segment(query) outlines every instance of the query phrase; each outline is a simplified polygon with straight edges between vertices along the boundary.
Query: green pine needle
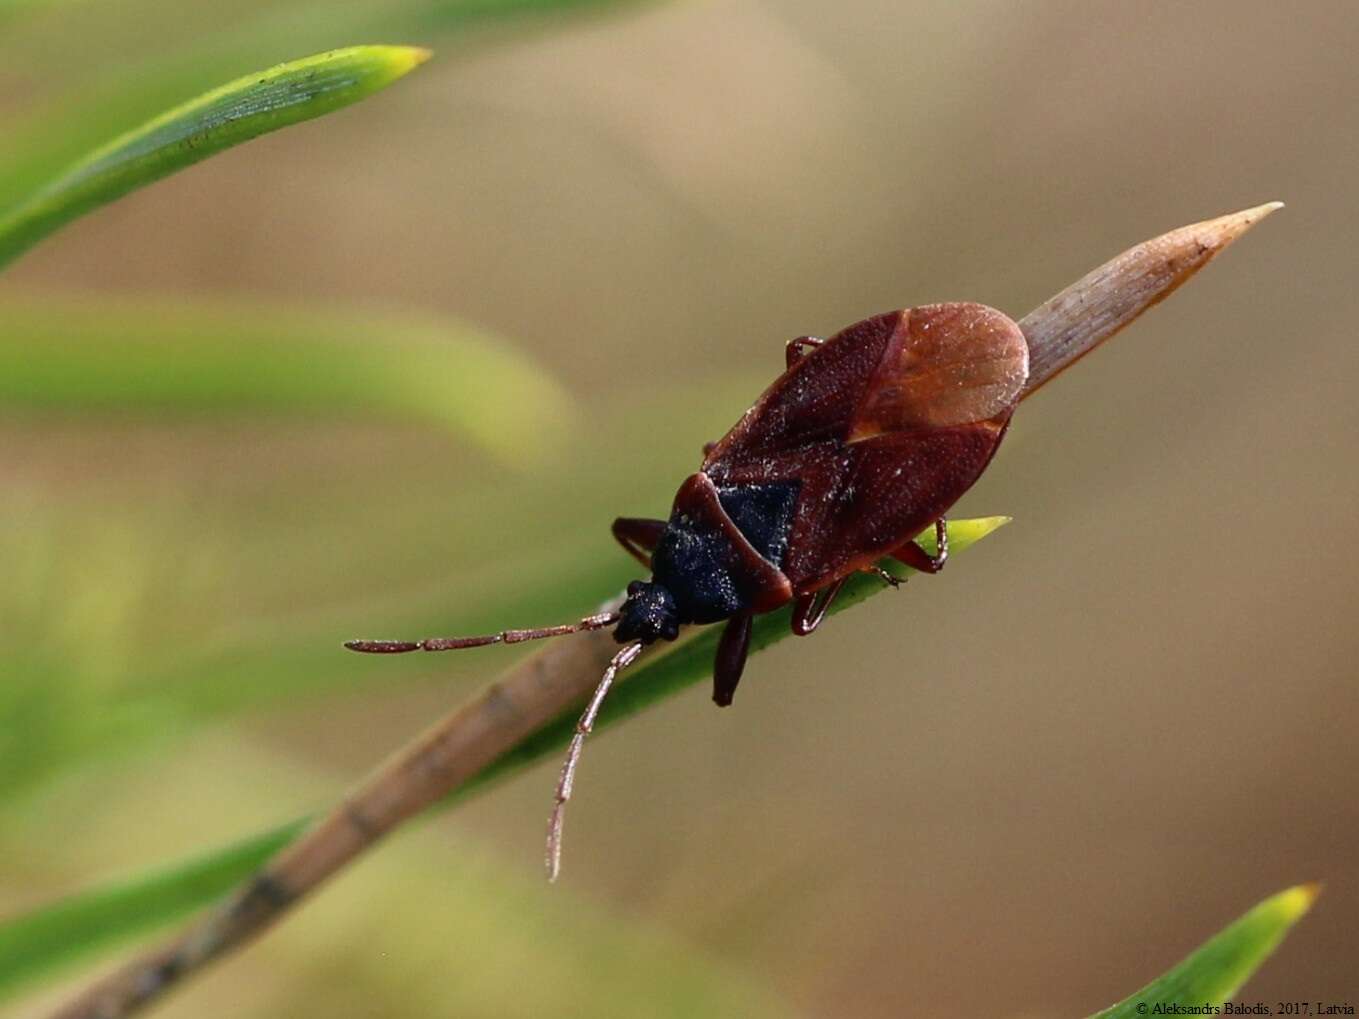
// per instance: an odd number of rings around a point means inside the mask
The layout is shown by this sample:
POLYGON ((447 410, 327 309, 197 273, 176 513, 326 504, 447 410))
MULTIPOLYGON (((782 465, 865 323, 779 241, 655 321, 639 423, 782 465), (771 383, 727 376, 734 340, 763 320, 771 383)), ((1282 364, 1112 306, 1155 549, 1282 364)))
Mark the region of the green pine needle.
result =
POLYGON ((69 222, 132 191, 233 146, 275 130, 321 116, 358 101, 386 87, 429 58, 429 50, 399 46, 358 46, 293 61, 235 80, 171 110, 98 149, 22 201, 0 221, 0 267, 8 263, 69 222))
POLYGON ((1319 884, 1306 884, 1290 888, 1264 901, 1205 943, 1181 963, 1122 1002, 1098 1013, 1091 1019, 1138 1019, 1145 1016, 1184 1014, 1175 1007, 1219 1007, 1233 996, 1275 949, 1290 929, 1310 908, 1320 891, 1319 884))

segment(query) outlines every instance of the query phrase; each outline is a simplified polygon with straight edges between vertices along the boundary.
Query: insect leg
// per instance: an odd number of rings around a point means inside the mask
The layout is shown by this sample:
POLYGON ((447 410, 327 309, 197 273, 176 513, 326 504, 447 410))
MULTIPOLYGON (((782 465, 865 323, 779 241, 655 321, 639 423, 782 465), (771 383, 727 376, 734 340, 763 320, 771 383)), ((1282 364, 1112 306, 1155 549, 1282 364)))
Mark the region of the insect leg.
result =
POLYGON ((610 661, 584 712, 579 719, 566 756, 555 792, 555 803, 550 817, 546 845, 546 868, 549 881, 555 881, 559 873, 562 845, 562 833, 565 807, 572 794, 575 774, 585 739, 591 732, 602 704, 618 673, 634 662, 643 649, 643 644, 638 641, 624 646, 610 661))
POLYGON ((650 566, 650 554, 658 542, 667 525, 665 521, 640 518, 617 518, 612 525, 613 536, 625 549, 645 566, 650 566))
POLYGON ((727 706, 731 704, 747 658, 752 626, 752 614, 744 613, 732 617, 724 628, 715 657, 713 699, 718 706, 727 706))
POLYGON ((884 583, 893 588, 899 587, 904 581, 880 566, 874 565, 859 572, 871 573, 879 577, 884 583))
POLYGON ((804 336, 792 340, 787 343, 785 349, 786 367, 790 368, 807 356, 807 348, 815 349, 824 343, 823 339, 810 336, 804 336))
POLYGON ((893 557, 914 569, 929 574, 938 573, 944 566, 948 558, 947 520, 941 516, 935 523, 937 554, 932 557, 912 541, 907 543, 893 553, 893 557))
POLYGON ((792 621, 792 630, 795 635, 802 636, 809 635, 820 625, 828 609, 848 578, 842 577, 827 587, 798 598, 794 606, 792 621))

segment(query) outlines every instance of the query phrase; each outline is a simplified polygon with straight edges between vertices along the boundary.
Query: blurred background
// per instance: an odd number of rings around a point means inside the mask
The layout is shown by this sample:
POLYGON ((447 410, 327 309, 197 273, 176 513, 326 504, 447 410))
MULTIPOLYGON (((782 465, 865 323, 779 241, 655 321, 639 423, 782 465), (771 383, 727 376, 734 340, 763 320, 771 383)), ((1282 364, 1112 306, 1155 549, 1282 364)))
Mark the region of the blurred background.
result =
MULTIPOLYGON (((783 342, 890 309, 940 300, 980 300, 1018 316, 1124 247, 1176 226, 1278 198, 1289 204, 1168 302, 1022 407, 1001 454, 955 515, 1011 514, 1015 522, 949 567, 752 659, 734 709, 717 712, 700 686, 596 740, 581 773, 562 885, 541 882, 541 839, 555 761, 398 835, 263 940, 173 998, 160 1016, 1082 1016, 1132 991, 1255 901, 1303 879, 1327 882, 1321 903, 1242 998, 1355 1001, 1359 555, 1351 534, 1359 491, 1355 253, 1359 13, 1351 3, 902 3, 897 0, 617 3, 550 15, 544 2, 31 3, 0 4, 0 187, 8 200, 37 175, 149 113, 272 62, 355 41, 432 45, 436 60, 372 101, 219 156, 73 225, 0 278, 0 915, 215 847, 319 807, 510 662, 514 650, 381 660, 344 654, 342 639, 557 623, 614 591, 634 573, 607 533, 613 515, 664 516, 676 485, 781 367, 783 342)), ((32 1009, 69 991, 47 983, 10 1006, 32 1009)))

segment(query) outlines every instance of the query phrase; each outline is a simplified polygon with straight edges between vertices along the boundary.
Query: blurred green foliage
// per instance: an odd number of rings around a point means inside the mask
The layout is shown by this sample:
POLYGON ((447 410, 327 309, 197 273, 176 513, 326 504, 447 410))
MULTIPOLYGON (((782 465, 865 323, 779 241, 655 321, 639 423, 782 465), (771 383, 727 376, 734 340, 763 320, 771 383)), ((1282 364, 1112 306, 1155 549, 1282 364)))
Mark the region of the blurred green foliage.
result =
POLYGON ((204 857, 150 873, 133 880, 112 884, 0 924, 0 999, 60 968, 119 945, 123 941, 171 922, 226 894, 234 885, 248 877, 260 863, 296 835, 299 823, 249 839, 204 857))
MULTIPOLYGON (((434 426, 508 470, 521 485, 525 468, 540 464, 569 429, 571 412, 564 390, 528 360, 464 325, 405 313, 272 308, 247 301, 211 306, 183 302, 37 299, 9 293, 0 308, 0 411, 13 428, 75 421, 157 424, 182 433, 196 422, 266 421, 271 417, 381 418, 434 426)), ((7 578, 3 608, 7 629, 25 634, 0 683, 0 813, 19 820, 56 777, 164 745, 198 718, 307 690, 335 690, 333 672, 361 673, 329 628, 292 635, 296 656, 271 643, 242 660, 233 640, 205 639, 198 626, 251 558, 215 542, 197 512, 170 498, 162 513, 140 492, 90 518, 74 504, 66 515, 37 507, 22 486, 11 486, 0 503, 7 578)), ((0 264, 12 259, 71 219, 165 175, 257 135, 332 111, 378 90, 423 60, 425 51, 407 47, 350 47, 247 76, 168 111, 159 112, 261 54, 356 30, 437 32, 515 15, 608 4, 521 2, 320 5, 243 11, 238 37, 198 37, 193 47, 167 46, 106 68, 72 59, 67 95, 56 89, 5 128, 8 142, 0 159, 0 264)), ((7 992, 56 966, 166 922, 219 895, 292 832, 291 826, 195 862, 30 913, 0 927, 0 988, 7 992)), ((0 11, 10 32, 53 5, 10 1, 0 11)), ((258 550, 260 566, 287 553, 272 544, 258 550)), ((72 36, 72 58, 97 32, 72 36)), ((22 75, 24 49, 17 48, 9 71, 22 75)), ((486 607, 496 613, 518 609, 512 598, 486 607)), ((136 18, 130 3, 116 17, 136 18)))
MULTIPOLYGON (((477 632, 502 626, 506 619, 557 619, 580 615, 632 577, 634 569, 603 529, 577 523, 604 519, 635 496, 622 477, 579 486, 560 462, 538 462, 534 470, 499 468, 476 456, 463 466, 481 479, 469 486, 459 469, 429 471, 420 486, 375 504, 343 498, 352 481, 329 465, 280 461, 267 503, 230 487, 236 464, 200 458, 198 437, 181 410, 174 419, 163 409, 148 420, 181 435, 190 477, 184 490, 167 490, 154 476, 140 484, 129 465, 115 491, 100 490, 97 513, 90 514, 77 484, 68 507, 37 502, 38 494, 13 484, 0 495, 0 551, 11 581, 0 587, 0 614, 15 635, 0 690, 0 710, 17 723, 0 729, 0 817, 46 781, 114 754, 147 755, 216 718, 369 686, 484 674, 485 659, 475 655, 443 659, 434 667, 419 658, 374 662, 342 651, 341 641, 364 632, 477 632), (494 519, 500 532, 536 537, 488 561, 474 533, 448 532, 447 521, 494 519), (335 547, 346 547, 348 562, 336 562, 335 547)), ((670 464, 692 451, 684 436, 657 442, 664 455, 631 473, 632 481, 662 493, 670 464)), ((507 408, 548 382, 536 371, 519 373, 505 399, 507 408)), ((594 422, 604 431, 620 428, 635 407, 626 398, 594 422)), ((458 444, 433 432, 428 456, 458 463, 458 444)), ((681 388, 651 406, 691 403, 693 394, 681 388)), ((46 321, 85 320, 99 315, 63 310, 46 321)), ((185 343, 181 370, 193 371, 195 344, 185 343)), ((112 448, 126 451, 126 432, 115 427, 112 448)), ((82 402, 90 426, 108 425, 82 402)), ((205 337, 219 316, 204 309, 205 337)), ((346 446, 335 457, 347 461, 358 455, 346 446)), ((313 328, 326 317, 302 316, 313 328)))
POLYGON ((405 315, 195 303, 90 301, 53 303, 33 299, 0 301, 5 330, 0 337, 0 406, 15 412, 108 415, 111 411, 151 419, 246 417, 263 420, 285 416, 403 420, 440 426, 510 466, 527 466, 549 455, 570 422, 569 396, 532 361, 463 324, 405 315))
MULTIPOLYGON (((117 945, 124 939, 176 918, 193 906, 207 905, 268 858, 304 826, 304 818, 290 824, 128 882, 90 890, 74 898, 0 924, 0 994, 64 963, 117 945)), ((657 702, 709 677, 720 628, 708 626, 675 648, 641 663, 615 690, 598 717, 597 731, 603 730, 657 702)), ((474 778, 449 801, 458 801, 562 749, 572 735, 578 714, 574 708, 509 751, 474 778)), ((752 654, 790 636, 790 607, 758 617, 751 636, 752 654)), ((954 553, 963 551, 1007 522, 1005 517, 952 521, 949 546, 954 553)), ((878 577, 862 574, 851 578, 828 613, 836 614, 887 588, 878 577)), ((912 572, 900 563, 883 564, 904 579, 912 572)), ((933 532, 919 539, 931 555, 936 551, 933 532)))

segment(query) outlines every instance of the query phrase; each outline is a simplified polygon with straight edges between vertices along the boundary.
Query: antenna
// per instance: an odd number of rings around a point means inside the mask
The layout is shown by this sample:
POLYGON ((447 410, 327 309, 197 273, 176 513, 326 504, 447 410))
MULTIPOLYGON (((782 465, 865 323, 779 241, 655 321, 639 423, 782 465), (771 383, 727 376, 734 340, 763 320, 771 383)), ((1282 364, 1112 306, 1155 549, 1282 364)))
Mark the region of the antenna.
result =
POLYGON ((618 622, 621 616, 616 612, 606 612, 586 617, 575 623, 537 629, 507 630, 492 634, 466 637, 431 638, 417 641, 377 640, 353 640, 345 642, 345 648, 357 652, 379 654, 391 654, 418 651, 444 651, 500 644, 510 644, 606 628, 618 622))
POLYGON ((592 731, 600 708, 617 675, 635 661, 643 649, 643 642, 637 641, 626 645, 615 655, 606 669, 589 703, 577 723, 560 775, 555 795, 555 803, 550 817, 546 843, 546 867, 548 880, 553 883, 559 875, 562 847, 562 832, 565 808, 572 794, 575 775, 585 739, 592 731))

